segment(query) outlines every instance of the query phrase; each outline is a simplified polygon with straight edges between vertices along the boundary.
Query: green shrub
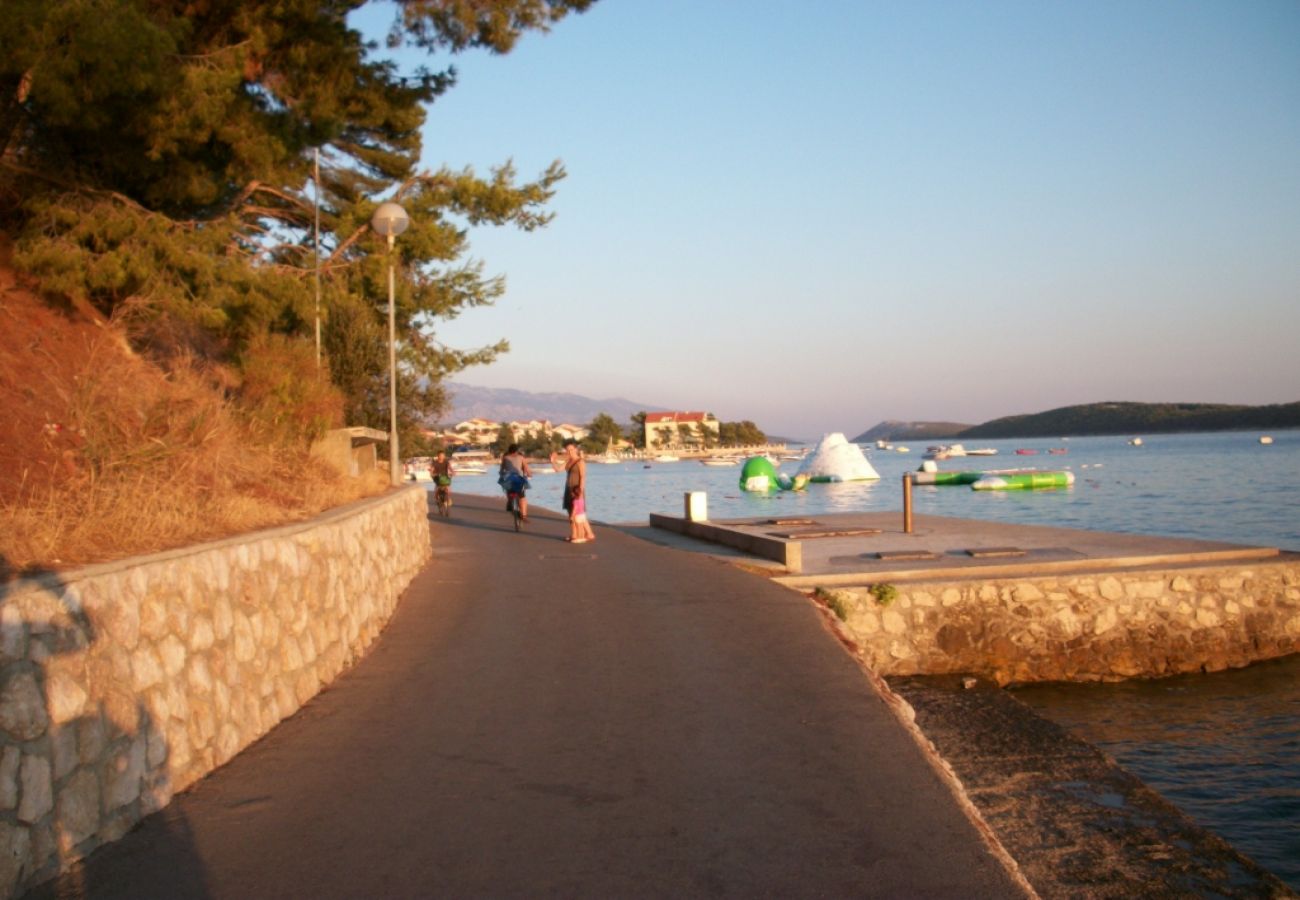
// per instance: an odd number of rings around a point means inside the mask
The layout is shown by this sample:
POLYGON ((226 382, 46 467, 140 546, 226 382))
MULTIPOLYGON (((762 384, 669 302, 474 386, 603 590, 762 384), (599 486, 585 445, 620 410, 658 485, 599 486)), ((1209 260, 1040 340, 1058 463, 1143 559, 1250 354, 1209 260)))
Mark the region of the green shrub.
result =
POLYGON ((880 606, 888 606, 897 598, 898 594, 897 588, 893 585, 888 583, 882 583, 874 585, 870 588, 869 592, 880 606))
POLYGON ((842 622, 847 620, 851 607, 851 597, 843 592, 817 587, 814 591, 814 597, 826 605, 842 622))

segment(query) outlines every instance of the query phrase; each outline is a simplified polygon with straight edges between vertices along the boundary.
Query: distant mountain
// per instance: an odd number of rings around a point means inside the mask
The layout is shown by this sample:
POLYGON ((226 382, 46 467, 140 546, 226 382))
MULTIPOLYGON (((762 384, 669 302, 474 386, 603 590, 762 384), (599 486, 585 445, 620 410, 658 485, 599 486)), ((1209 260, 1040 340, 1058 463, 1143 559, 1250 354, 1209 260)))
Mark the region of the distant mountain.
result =
POLYGON ((852 439, 854 443, 869 443, 878 440, 936 440, 954 437, 972 427, 968 424, 946 422, 885 420, 852 439))
POLYGON ((622 398, 597 399, 570 393, 537 393, 513 389, 494 389, 456 382, 446 385, 453 404, 443 419, 447 422, 458 422, 477 417, 495 421, 542 419, 557 423, 587 424, 600 413, 606 413, 620 424, 628 422, 633 413, 663 411, 663 407, 636 402, 622 398))
POLYGON ((965 438, 1044 437, 1063 435, 1149 434, 1177 432, 1300 428, 1300 402, 1280 405, 1252 406, 1222 404, 1105 402, 1059 408, 1040 413, 999 418, 968 429, 958 436, 965 438))

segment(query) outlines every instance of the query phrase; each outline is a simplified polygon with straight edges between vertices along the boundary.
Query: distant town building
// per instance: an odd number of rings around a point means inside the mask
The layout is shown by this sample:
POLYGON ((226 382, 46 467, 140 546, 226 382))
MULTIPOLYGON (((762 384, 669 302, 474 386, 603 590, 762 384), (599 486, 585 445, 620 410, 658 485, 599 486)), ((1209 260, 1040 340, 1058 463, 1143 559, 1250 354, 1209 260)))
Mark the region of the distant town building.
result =
POLYGON ((571 439, 576 441, 580 441, 586 438, 590 434, 589 430, 583 426, 567 423, 554 426, 553 431, 563 439, 567 440, 571 439))
POLYGON ((507 424, 517 439, 521 438, 528 433, 538 436, 548 435, 553 431, 552 423, 548 420, 534 420, 525 421, 512 421, 507 424))
POLYGON ((652 450, 680 447, 699 446, 717 442, 721 426, 714 414, 703 412, 648 412, 644 425, 645 447, 652 450))
POLYGON ((468 444, 486 445, 496 440, 500 429, 500 423, 494 421, 478 418, 472 418, 455 425, 453 430, 461 441, 468 444))

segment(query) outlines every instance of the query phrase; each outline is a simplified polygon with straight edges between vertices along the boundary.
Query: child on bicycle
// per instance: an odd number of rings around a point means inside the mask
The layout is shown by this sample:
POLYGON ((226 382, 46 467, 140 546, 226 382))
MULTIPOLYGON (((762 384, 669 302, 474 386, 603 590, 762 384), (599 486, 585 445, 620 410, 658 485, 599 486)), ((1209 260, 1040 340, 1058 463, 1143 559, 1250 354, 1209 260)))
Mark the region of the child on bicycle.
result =
POLYGON ((514 494, 518 497, 520 516, 525 522, 528 518, 527 511, 526 490, 530 485, 529 480, 531 473, 527 459, 522 453, 518 444, 511 444, 501 461, 498 482, 507 495, 514 494))
POLYGON ((435 458, 430 465, 429 470, 432 479, 436 485, 435 499, 439 502, 444 502, 450 508, 451 502, 450 487, 454 470, 451 460, 447 458, 444 450, 439 450, 435 458))

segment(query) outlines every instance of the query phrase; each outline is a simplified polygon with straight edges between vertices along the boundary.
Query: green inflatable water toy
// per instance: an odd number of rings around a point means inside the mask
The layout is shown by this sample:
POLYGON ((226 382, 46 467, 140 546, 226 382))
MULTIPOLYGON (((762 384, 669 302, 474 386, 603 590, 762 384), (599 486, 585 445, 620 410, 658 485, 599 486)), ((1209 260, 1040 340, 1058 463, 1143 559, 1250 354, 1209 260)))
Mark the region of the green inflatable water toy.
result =
POLYGON ((919 485, 970 485, 985 477, 987 473, 980 471, 937 471, 933 472, 919 471, 912 474, 913 483, 919 485))
POLYGON ((1074 482, 1073 472, 1063 471, 1044 471, 1040 472, 1011 473, 985 476, 971 485, 974 490, 986 491, 993 490, 1025 490, 1070 487, 1074 482))
POLYGON ((778 473, 772 462, 764 456, 750 457, 744 462, 739 479, 739 486, 741 490, 756 493, 770 493, 782 489, 778 473))

